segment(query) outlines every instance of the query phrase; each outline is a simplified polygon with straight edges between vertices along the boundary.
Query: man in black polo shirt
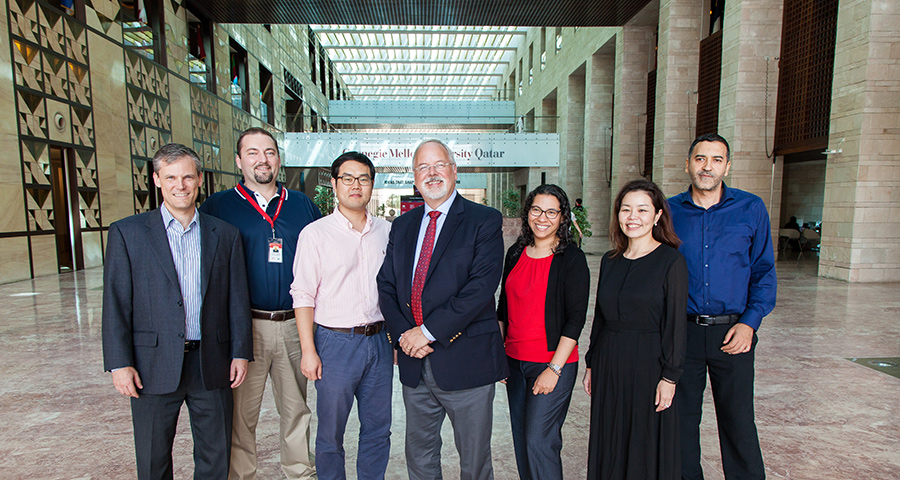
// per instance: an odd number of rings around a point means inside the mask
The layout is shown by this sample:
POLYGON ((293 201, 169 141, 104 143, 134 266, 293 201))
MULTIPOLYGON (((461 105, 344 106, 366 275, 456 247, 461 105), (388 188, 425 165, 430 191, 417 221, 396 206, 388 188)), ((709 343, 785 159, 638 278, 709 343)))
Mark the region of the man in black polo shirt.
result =
POLYGON ((208 198, 199 210, 229 222, 240 230, 245 251, 253 321, 254 362, 250 363, 246 380, 234 393, 233 439, 229 479, 255 478, 257 466, 256 447, 256 428, 267 377, 272 377, 276 408, 280 417, 281 468, 288 479, 312 479, 315 471, 309 455, 309 426, 311 413, 306 403, 307 381, 300 370, 301 347, 289 289, 293 280, 292 265, 299 233, 307 224, 321 217, 319 210, 307 196, 300 192, 288 190, 275 180, 281 163, 277 143, 270 133, 260 128, 249 128, 238 138, 236 163, 243 173, 243 180, 233 189, 217 193, 208 198))

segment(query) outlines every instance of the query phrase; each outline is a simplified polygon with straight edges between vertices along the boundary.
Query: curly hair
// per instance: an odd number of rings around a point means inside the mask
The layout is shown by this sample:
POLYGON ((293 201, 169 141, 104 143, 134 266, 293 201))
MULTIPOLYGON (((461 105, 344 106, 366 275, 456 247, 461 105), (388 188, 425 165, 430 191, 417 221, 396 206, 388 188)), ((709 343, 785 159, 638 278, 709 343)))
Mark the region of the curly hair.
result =
POLYGON ((527 246, 534 246, 534 235, 528 223, 531 208, 537 195, 549 195, 555 197, 559 203, 559 225, 556 235, 559 241, 553 250, 554 255, 563 252, 567 246, 573 242, 573 237, 570 228, 572 222, 571 217, 571 211, 567 195, 561 187, 553 184, 543 184, 531 191, 527 196, 524 202, 520 218, 522 223, 521 232, 516 241, 516 247, 514 253, 519 256, 527 246))

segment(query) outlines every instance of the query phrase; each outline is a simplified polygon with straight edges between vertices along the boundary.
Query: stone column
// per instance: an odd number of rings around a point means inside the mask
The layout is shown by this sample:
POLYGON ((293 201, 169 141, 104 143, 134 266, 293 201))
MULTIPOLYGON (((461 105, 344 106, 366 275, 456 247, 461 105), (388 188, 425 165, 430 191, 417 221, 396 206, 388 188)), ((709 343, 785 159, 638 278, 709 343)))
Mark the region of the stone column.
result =
POLYGON ((827 163, 819 275, 854 282, 900 282, 900 152, 900 55, 900 3, 890 0, 842 0, 839 5, 832 91, 829 149, 840 151, 829 155, 827 163))
POLYGON ((666 195, 673 195, 682 191, 688 183, 688 178, 684 171, 684 166, 690 144, 695 137, 693 116, 696 112, 696 93, 699 71, 699 46, 703 3, 692 0, 660 0, 658 52, 655 126, 654 139, 654 158, 653 179, 663 190, 666 195))
POLYGON ((610 137, 612 125, 613 101, 615 82, 615 45, 610 42, 592 55, 587 65, 585 79, 585 130, 582 198, 587 209, 593 235, 583 243, 583 250, 599 253, 606 247, 606 231, 609 220, 610 202, 610 190, 608 180, 612 142, 610 137))
POLYGON ((649 58, 654 31, 652 27, 623 27, 616 37, 615 93, 612 176, 610 189, 611 205, 620 188, 629 181, 640 178, 644 159, 648 72, 649 66, 649 58))
MULTIPOLYGON (((718 133, 728 140, 732 151, 732 167, 725 181, 728 185, 748 191, 761 197, 768 207, 776 241, 780 217, 782 162, 773 163, 775 157, 770 157, 773 147, 778 72, 775 57, 779 55, 782 29, 782 0, 730 0, 726 5, 722 35, 721 79, 718 121, 718 133)), ((686 148, 682 156, 686 157, 686 148)))
POLYGON ((560 163, 559 176, 560 186, 566 191, 570 198, 581 196, 582 190, 583 164, 585 129, 585 66, 583 65, 567 76, 565 89, 560 89, 560 93, 566 101, 560 103, 559 115, 560 151, 560 163))

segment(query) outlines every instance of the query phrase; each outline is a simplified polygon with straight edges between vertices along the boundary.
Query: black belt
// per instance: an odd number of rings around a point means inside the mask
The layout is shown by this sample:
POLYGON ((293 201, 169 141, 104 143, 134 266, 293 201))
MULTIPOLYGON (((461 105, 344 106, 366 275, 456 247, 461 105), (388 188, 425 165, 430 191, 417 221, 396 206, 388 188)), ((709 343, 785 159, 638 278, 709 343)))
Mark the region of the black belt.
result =
POLYGON ((733 324, 739 321, 742 315, 733 314, 723 315, 697 315, 687 314, 687 321, 703 326, 718 325, 728 325, 733 324))
POLYGON ((371 336, 380 333, 384 328, 384 320, 367 325, 344 328, 338 327, 331 327, 320 325, 319 326, 323 328, 342 333, 346 333, 359 334, 367 336, 371 336))
POLYGON ((200 341, 198 340, 190 340, 184 342, 184 352, 189 352, 194 351, 199 349, 200 345, 200 341))
POLYGON ((294 310, 267 311, 263 310, 251 309, 252 318, 257 319, 277 321, 287 321, 295 318, 295 314, 294 310))

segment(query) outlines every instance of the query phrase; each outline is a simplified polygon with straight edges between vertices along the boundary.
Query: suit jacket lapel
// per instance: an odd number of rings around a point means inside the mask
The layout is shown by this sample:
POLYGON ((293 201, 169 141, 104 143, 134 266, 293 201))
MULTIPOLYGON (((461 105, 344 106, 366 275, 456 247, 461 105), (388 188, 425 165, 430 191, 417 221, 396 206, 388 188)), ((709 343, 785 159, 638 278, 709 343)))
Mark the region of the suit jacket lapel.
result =
POLYGON ((200 218, 201 250, 201 302, 205 297, 206 291, 208 286, 216 251, 218 240, 218 235, 214 226, 209 217, 201 213, 200 218))
POLYGON ((177 275, 162 216, 158 209, 152 212, 147 218, 146 226, 148 230, 147 238, 151 250, 162 267, 162 269, 168 279, 180 290, 180 286, 177 275))
POLYGON ((455 231, 462 221, 464 212, 464 200, 461 194, 457 192, 457 196, 450 209, 434 248, 425 281, 427 282, 435 268, 435 266, 446 249, 450 242, 450 239, 455 231))

